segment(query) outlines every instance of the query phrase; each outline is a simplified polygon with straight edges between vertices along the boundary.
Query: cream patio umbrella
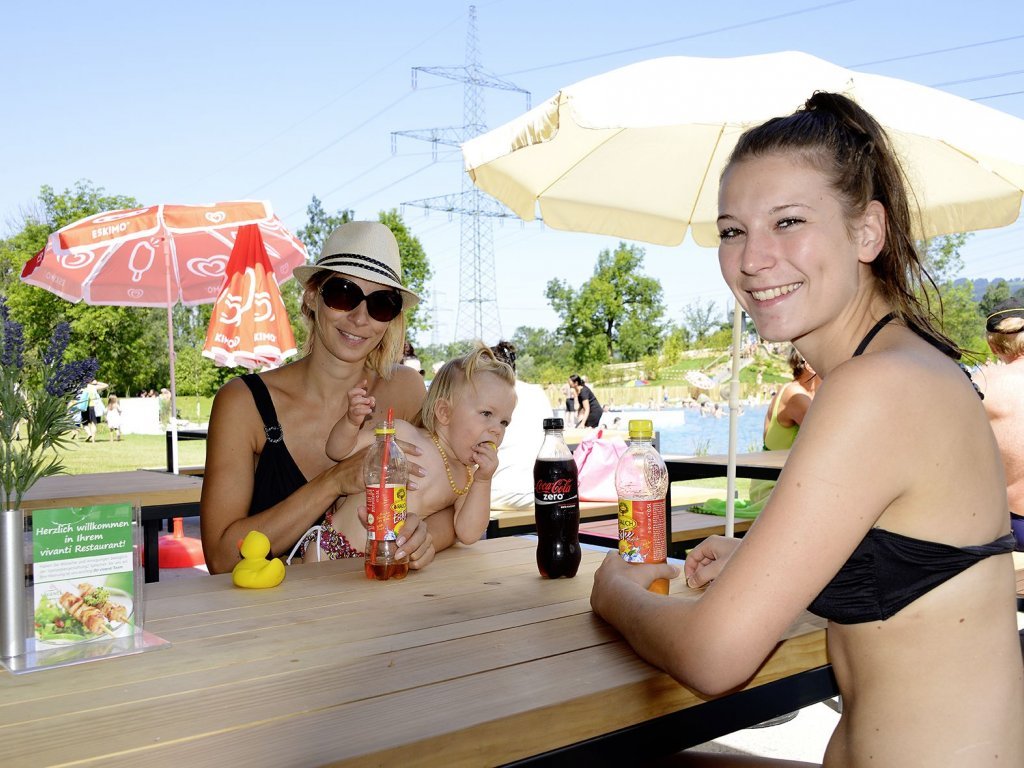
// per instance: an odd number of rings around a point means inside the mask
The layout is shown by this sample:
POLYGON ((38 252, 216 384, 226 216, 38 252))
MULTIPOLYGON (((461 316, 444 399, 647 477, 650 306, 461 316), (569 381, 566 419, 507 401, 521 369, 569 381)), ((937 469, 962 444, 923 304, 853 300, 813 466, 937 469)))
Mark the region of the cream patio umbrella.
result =
MULTIPOLYGON (((538 209, 547 226, 570 231, 597 233, 663 245, 680 245, 688 229, 697 245, 717 247, 717 196, 720 173, 742 131, 769 118, 793 113, 816 89, 845 93, 866 108, 886 128, 903 163, 921 211, 917 234, 924 237, 1010 225, 1019 217, 1024 189, 1024 120, 939 90, 902 80, 852 71, 798 51, 734 58, 668 57, 641 62, 572 84, 522 116, 462 145, 466 170, 479 188, 497 198, 523 220, 534 220, 538 209)), ((727 531, 732 531, 741 308, 737 305, 734 315, 733 376, 730 392, 730 448, 727 531)))

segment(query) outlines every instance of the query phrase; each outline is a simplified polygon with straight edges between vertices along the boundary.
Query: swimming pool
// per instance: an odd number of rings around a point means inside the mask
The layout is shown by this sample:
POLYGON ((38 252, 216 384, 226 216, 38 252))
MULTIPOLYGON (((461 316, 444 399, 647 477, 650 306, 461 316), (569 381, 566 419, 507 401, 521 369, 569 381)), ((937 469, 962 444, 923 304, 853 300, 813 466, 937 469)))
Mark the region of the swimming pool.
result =
MULTIPOLYGON (((699 453, 723 454, 728 452, 729 422, 727 407, 723 407, 723 416, 703 415, 695 408, 676 408, 657 410, 636 410, 606 411, 605 415, 609 424, 616 417, 622 419, 618 428, 625 430, 630 419, 650 419, 660 434, 661 452, 668 454, 682 454, 687 455, 699 453)), ((762 450, 763 425, 767 404, 744 406, 739 418, 737 452, 746 452, 762 450)))

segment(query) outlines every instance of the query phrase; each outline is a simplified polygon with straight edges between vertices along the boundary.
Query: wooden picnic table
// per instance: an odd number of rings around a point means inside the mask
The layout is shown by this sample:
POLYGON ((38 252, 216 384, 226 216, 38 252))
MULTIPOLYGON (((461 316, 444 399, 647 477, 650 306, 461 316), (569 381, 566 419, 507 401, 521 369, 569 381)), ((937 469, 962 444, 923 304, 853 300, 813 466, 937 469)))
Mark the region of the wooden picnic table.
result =
POLYGON ((145 578, 148 583, 159 580, 159 532, 163 521, 171 518, 198 515, 203 478, 189 475, 176 475, 161 471, 135 470, 117 472, 51 476, 40 479, 23 498, 22 508, 29 510, 121 503, 138 504, 141 508, 143 535, 145 578))
MULTIPOLYGON (((430 568, 400 581, 368 582, 360 559, 291 566, 282 585, 268 591, 233 588, 228 574, 147 585, 145 592, 146 629, 172 643, 162 650, 18 676, 0 675, 0 720, 4 728, 4 768, 73 762, 79 766, 206 765, 214 761, 240 765, 325 765, 480 766, 517 762, 558 765, 619 759, 633 764, 647 755, 670 752, 836 695, 826 658, 824 621, 803 614, 745 688, 709 701, 642 661, 612 628, 594 616, 588 603, 593 574, 603 555, 587 548, 575 579, 543 580, 537 575, 533 540, 508 536, 442 552, 430 568)), ((697 599, 678 579, 672 583, 677 599, 697 599)))
MULTIPOLYGON (((712 535, 725 535, 725 519, 715 515, 697 513, 681 507, 673 510, 671 516, 671 541, 668 548, 669 557, 684 558, 686 550, 698 542, 712 535)), ((584 523, 580 524, 580 542, 609 547, 617 547, 618 535, 618 519, 612 519, 584 523)), ((736 518, 733 529, 737 533, 744 533, 754 521, 751 519, 736 518)))
MULTIPOLYGON (((670 484, 674 482, 717 477, 725 477, 727 472, 728 457, 725 453, 697 456, 663 455, 669 472, 670 484)), ((778 451, 762 451, 736 454, 737 477, 767 480, 777 480, 789 455, 788 449, 778 451)))

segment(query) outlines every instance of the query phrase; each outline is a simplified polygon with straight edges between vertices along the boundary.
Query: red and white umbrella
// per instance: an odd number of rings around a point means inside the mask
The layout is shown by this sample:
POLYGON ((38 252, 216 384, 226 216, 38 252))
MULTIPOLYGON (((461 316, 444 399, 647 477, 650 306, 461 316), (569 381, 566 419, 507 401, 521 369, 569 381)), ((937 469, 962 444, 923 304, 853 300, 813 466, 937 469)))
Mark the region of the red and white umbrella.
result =
POLYGON ((162 205, 100 213, 73 223, 51 234, 44 249, 26 264, 22 272, 22 281, 44 288, 72 302, 82 301, 95 305, 172 307, 179 301, 187 306, 215 302, 223 283, 226 267, 239 227, 248 224, 258 225, 271 265, 279 284, 291 276, 292 268, 306 262, 306 247, 289 232, 274 214, 268 201, 238 201, 199 205, 162 205))
POLYGON ((269 258, 258 227, 254 225, 245 225, 239 229, 226 269, 224 286, 216 301, 202 354, 222 366, 242 366, 251 370, 258 367, 279 365, 288 357, 296 354, 295 339, 269 258))
POLYGON ((51 234, 45 247, 24 265, 21 276, 22 282, 41 287, 71 302, 83 301, 95 305, 167 307, 172 415, 176 412, 173 331, 171 309, 180 302, 188 306, 214 302, 223 287, 227 264, 240 226, 254 224, 259 230, 273 274, 279 284, 291 276, 293 268, 307 262, 306 246, 286 229, 266 201, 237 201, 198 205, 160 205, 105 212, 79 220, 51 234))

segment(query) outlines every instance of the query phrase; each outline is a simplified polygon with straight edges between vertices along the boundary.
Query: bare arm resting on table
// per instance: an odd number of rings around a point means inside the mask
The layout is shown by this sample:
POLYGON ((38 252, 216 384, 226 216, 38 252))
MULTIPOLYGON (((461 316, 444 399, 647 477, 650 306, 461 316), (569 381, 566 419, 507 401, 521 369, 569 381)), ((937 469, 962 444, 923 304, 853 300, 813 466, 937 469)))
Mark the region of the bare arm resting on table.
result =
MULTIPOLYGON (((629 566, 612 552, 597 572, 592 600, 593 609, 617 628, 640 655, 681 682, 715 695, 741 684, 751 676, 799 614, 824 587, 881 514, 903 492, 908 468, 874 446, 877 435, 894 433, 893 424, 906 424, 924 416, 921 412, 907 413, 909 406, 881 396, 873 408, 850 409, 843 406, 858 396, 863 400, 864 385, 881 371, 861 364, 872 371, 835 370, 827 387, 822 387, 768 505, 742 541, 712 537, 690 553, 685 570, 692 587, 714 582, 698 600, 658 596, 644 591, 651 580, 673 573, 670 566, 629 566)), ((911 454, 913 429, 905 428, 892 441, 893 454, 911 454)))

